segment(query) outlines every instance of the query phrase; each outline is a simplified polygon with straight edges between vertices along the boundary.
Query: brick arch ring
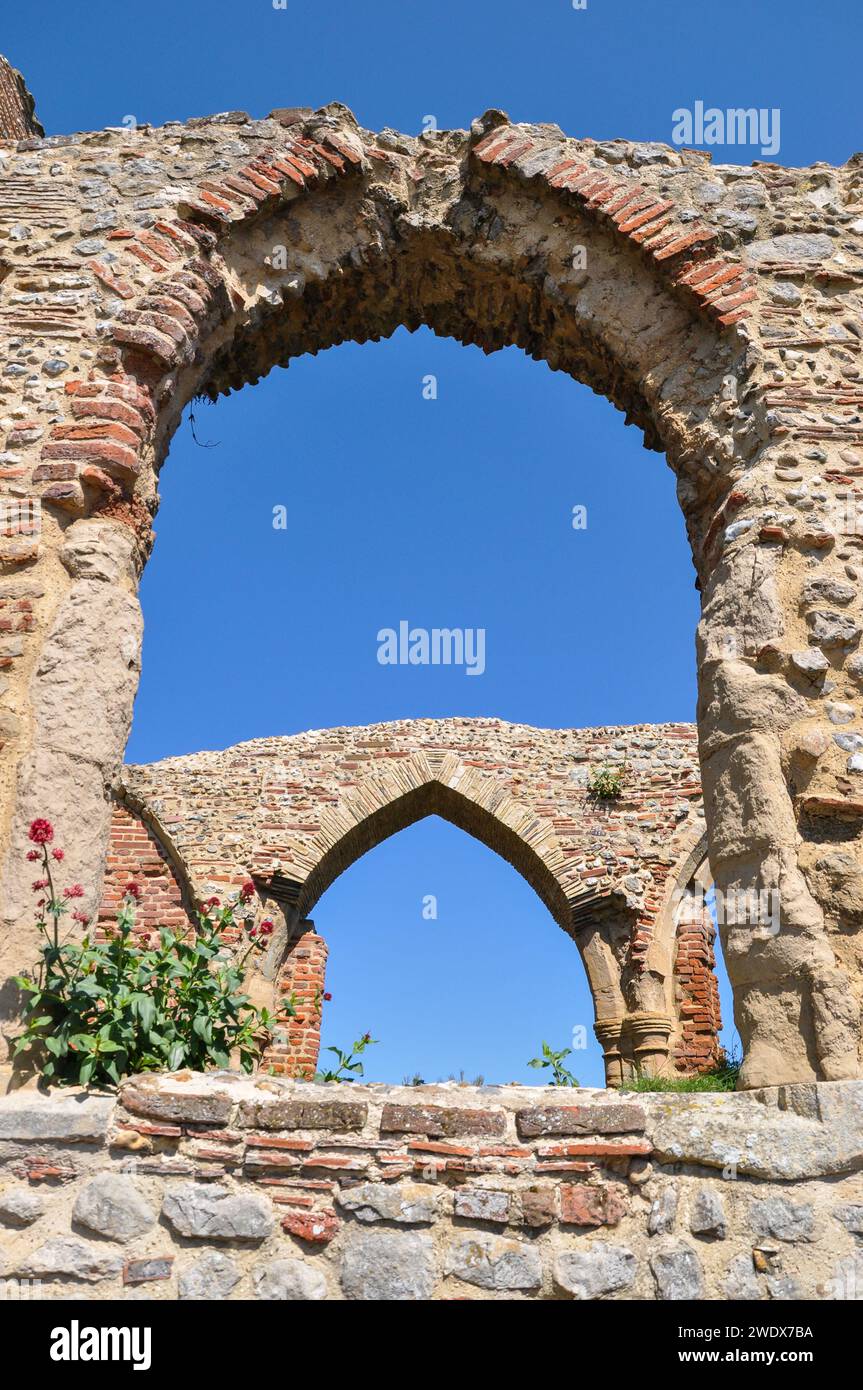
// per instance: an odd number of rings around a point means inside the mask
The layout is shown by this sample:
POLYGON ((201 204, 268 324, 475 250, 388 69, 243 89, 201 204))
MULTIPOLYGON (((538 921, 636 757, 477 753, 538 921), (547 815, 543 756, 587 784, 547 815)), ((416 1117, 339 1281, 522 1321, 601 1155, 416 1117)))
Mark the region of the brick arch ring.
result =
MULTIPOLYGON (((41 507, 41 537, 25 526, 2 538, 3 688, 0 692, 3 979, 31 959, 27 877, 20 864, 30 818, 52 812, 82 879, 97 897, 109 840, 110 795, 128 732, 140 661, 138 581, 151 544, 159 472, 186 403, 238 389, 299 354, 424 326, 489 351, 511 344, 609 397, 674 469, 703 606, 697 641, 699 745, 711 870, 722 890, 771 896, 780 906, 776 933, 722 929, 748 1086, 861 1076, 863 735, 857 650, 863 631, 854 521, 863 459, 860 375, 863 263, 861 163, 797 170, 771 165, 710 167, 702 153, 656 145, 568 138, 556 125, 515 124, 491 110, 469 129, 416 137, 365 131, 343 105, 280 111, 258 121, 236 112, 180 124, 43 139, 24 109, 2 145, 0 220, 10 234, 28 209, 27 237, 0 236, 0 319, 15 337, 5 379, 3 488, 41 507)), ((16 1005, 4 989, 4 1017, 16 1005)))

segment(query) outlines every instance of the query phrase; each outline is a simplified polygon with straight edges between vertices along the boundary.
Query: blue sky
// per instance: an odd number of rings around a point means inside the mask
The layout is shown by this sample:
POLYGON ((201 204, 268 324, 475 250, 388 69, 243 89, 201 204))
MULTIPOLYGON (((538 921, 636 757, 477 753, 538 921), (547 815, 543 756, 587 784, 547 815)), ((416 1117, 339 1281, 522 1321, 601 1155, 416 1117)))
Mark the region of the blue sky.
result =
MULTIPOLYGON (((142 761, 265 735, 406 717, 487 714, 546 727, 690 719, 694 716, 694 577, 669 469, 605 400, 511 348, 486 359, 476 348, 401 329, 387 343, 343 346, 275 371, 260 385, 197 412, 198 447, 184 421, 162 475, 157 545, 141 591, 146 623, 144 672, 127 756, 142 761), (476 678, 454 668, 380 666, 375 634, 402 619, 418 626, 484 627, 487 670, 476 678), (572 530, 572 507, 587 506, 587 530, 572 530), (437 376, 437 400, 423 399, 423 377, 437 376), (271 526, 276 506, 286 507, 286 530, 271 526)), ((861 21, 858 0, 822 4, 733 0, 711 10, 656 0, 590 0, 582 12, 566 0, 451 2, 291 0, 279 11, 268 1, 149 0, 145 11, 92 0, 85 6, 49 3, 5 14, 2 48, 27 78, 48 133, 184 118, 238 107, 260 117, 274 107, 343 101, 366 126, 418 132, 429 114, 442 126, 463 126, 489 106, 503 106, 514 120, 557 121, 569 134, 670 141, 674 109, 696 103, 781 109, 781 163, 842 162, 863 144, 858 124, 861 21)), ((464 1070, 497 1081, 537 1081, 525 1064, 545 1038, 560 1048, 593 1016, 577 952, 512 868, 453 827, 428 819, 377 848, 332 885, 314 916, 331 949, 325 1041, 344 1045, 368 1028, 382 1042, 367 1054, 367 1077, 395 1080, 415 1071, 431 1080, 464 1070), (422 919, 422 898, 438 897, 438 921, 422 919)), ((596 1044, 572 1061, 581 1082, 602 1082, 596 1044)), ((759 151, 719 148, 714 161, 750 162, 759 151)))

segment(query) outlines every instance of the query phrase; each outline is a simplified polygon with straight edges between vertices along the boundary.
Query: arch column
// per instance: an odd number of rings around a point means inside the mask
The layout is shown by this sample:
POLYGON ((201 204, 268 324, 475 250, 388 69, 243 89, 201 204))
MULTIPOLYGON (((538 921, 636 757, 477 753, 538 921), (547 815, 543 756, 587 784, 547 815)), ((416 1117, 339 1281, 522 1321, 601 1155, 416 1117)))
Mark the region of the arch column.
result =
POLYGON ((669 1071, 669 1041, 674 1028, 674 1020, 665 1014, 632 1013, 623 1020, 622 1037, 627 1057, 635 1074, 651 1077, 667 1075, 669 1071))
POLYGON ((603 1051, 606 1085, 618 1089, 624 1082, 626 1075, 622 1038, 623 1016, 595 1021, 594 1031, 603 1051))
MULTIPOLYGON (((698 725, 710 862, 717 890, 726 902, 752 903, 753 909, 720 922, 720 933, 744 1054, 740 1083, 746 1087, 858 1076, 863 980, 857 934, 842 927, 858 920, 862 901, 860 844, 846 831, 854 816, 854 749, 862 745, 856 703, 860 692, 842 669, 860 638, 859 589, 848 583, 832 531, 810 516, 797 532, 793 515, 786 518, 789 529, 762 526, 754 501, 775 483, 776 454, 768 447, 750 469, 749 502, 742 502, 721 556, 706 573, 698 646, 699 680, 698 725), (830 852, 837 838, 845 841, 844 856, 830 852)), ((797 459, 796 476, 821 479, 802 450, 797 459)), ((783 452, 784 469, 792 469, 792 459, 783 452)))

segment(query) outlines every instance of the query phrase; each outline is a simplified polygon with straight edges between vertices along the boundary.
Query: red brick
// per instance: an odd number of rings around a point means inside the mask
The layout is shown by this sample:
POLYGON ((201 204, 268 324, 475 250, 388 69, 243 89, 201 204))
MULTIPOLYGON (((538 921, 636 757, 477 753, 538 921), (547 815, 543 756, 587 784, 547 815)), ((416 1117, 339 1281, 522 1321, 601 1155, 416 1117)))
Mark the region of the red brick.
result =
POLYGON ((281 1222, 282 1229, 288 1234, 313 1244, 328 1244, 337 1233, 341 1223, 334 1210, 328 1209, 323 1211, 313 1212, 299 1210, 287 1212, 281 1222))
POLYGON ((593 1227, 617 1225, 626 1213, 628 1205, 623 1188, 615 1185, 591 1186, 585 1183, 561 1184, 559 1191, 560 1205, 560 1221, 565 1224, 593 1227))

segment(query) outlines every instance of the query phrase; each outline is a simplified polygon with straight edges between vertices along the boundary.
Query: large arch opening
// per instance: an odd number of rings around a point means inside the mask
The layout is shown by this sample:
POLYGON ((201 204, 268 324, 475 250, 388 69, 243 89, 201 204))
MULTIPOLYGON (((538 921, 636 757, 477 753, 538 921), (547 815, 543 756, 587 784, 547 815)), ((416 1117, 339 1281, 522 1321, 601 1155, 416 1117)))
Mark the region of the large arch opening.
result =
MULTIPOLYGON (((190 209, 201 238, 217 238, 224 297, 214 324, 212 306, 200 327, 194 361, 184 362, 188 283, 177 293, 185 305, 172 336, 178 351, 153 437, 156 463, 166 450, 184 400, 234 391, 292 360, 347 341, 360 344, 423 328, 465 346, 476 344, 486 352, 518 348, 609 399, 637 427, 647 448, 692 461, 692 431, 704 425, 707 406, 736 347, 671 288, 660 266, 645 261, 637 245, 619 236, 616 223, 599 223, 579 205, 561 217, 561 193, 544 187, 539 199, 494 165, 467 162, 465 182, 451 189, 432 173, 414 186, 398 158, 380 160, 371 189, 345 177, 332 178, 325 188, 226 228, 205 208, 190 209)), ((433 781, 400 802, 392 802, 358 828, 312 874, 293 909, 302 920, 313 910, 314 899, 355 855, 421 817, 437 812, 495 848, 519 868, 557 920, 569 930, 571 909, 554 880, 520 859, 519 838, 501 848, 501 835, 476 824, 470 805, 433 781)), ((579 935, 600 1020, 618 1020, 627 1009, 620 993, 620 975, 635 923, 603 920, 598 927, 581 921, 579 935)), ((133 326, 117 330, 126 364, 141 362, 141 351, 168 328, 171 283, 163 289, 168 299, 122 316, 133 326)), ((199 410, 198 426, 208 444, 211 421, 199 410)), ((651 1003, 663 1018, 666 1011, 662 985, 651 1003)), ((382 610, 375 627, 395 626, 396 616, 382 610)), ((561 724, 580 722, 574 713, 559 713, 561 724)), ((485 695, 470 711, 489 712, 485 695)), ((317 727, 332 721, 315 715, 317 727)))

